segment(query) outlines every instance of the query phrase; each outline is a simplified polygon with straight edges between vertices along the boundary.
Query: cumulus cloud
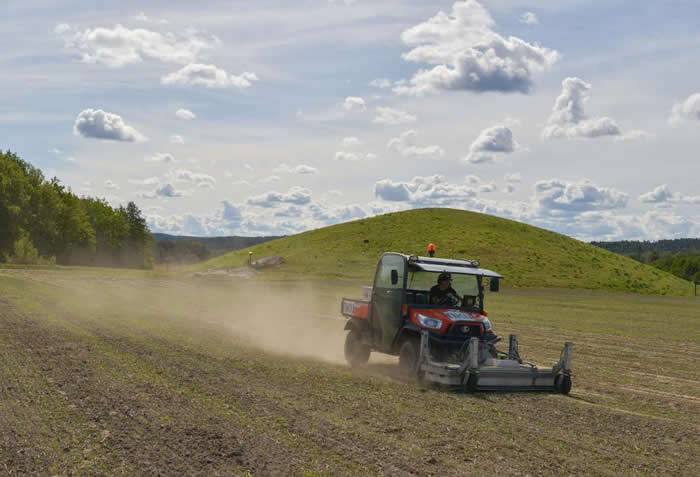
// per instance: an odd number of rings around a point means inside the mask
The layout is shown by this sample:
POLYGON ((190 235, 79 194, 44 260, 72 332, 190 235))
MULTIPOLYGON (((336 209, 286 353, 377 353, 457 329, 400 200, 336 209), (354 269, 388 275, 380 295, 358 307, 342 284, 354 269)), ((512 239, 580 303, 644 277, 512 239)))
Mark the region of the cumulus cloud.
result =
POLYGON ((172 184, 166 183, 152 191, 144 192, 140 192, 138 196, 145 199, 153 199, 157 197, 170 198, 182 197, 188 194, 175 188, 172 184))
POLYGON ((483 184, 479 186, 478 190, 482 193, 488 193, 493 192, 497 190, 496 184, 492 183, 486 183, 488 184, 483 184))
POLYGON ((544 138, 554 138, 558 137, 573 138, 594 138, 606 136, 621 136, 621 130, 615 122, 609 117, 588 118, 585 112, 584 107, 590 96, 591 85, 576 77, 568 77, 562 83, 562 92, 556 100, 550 117, 542 133, 544 138))
POLYGON ((273 172, 282 173, 290 173, 304 175, 318 174, 319 170, 314 167, 302 164, 295 166, 290 166, 286 164, 282 164, 274 169, 273 172))
POLYGON ((130 29, 118 24, 112 28, 100 27, 79 32, 66 39, 66 48, 76 51, 80 54, 83 62, 90 63, 96 63, 115 68, 152 59, 167 63, 176 63, 185 64, 194 62, 201 51, 218 45, 219 41, 213 37, 206 37, 190 30, 183 36, 178 36, 172 33, 162 33, 140 28, 130 29))
POLYGON ((413 129, 402 133, 399 137, 393 138, 387 144, 388 149, 396 151, 403 156, 408 157, 440 157, 444 156, 444 151, 439 145, 419 146, 416 143, 416 138, 417 134, 413 129))
POLYGON ((465 182, 469 184, 477 184, 481 182, 481 180, 478 176, 474 175, 467 175, 465 178, 465 182))
POLYGON ((346 137, 342 139, 341 144, 345 147, 352 147, 357 146, 362 144, 362 142, 356 137, 346 137))
POLYGON ((288 192, 284 193, 273 191, 251 197, 246 201, 250 205, 266 208, 269 208, 284 204, 304 205, 311 202, 311 191, 307 189, 299 187, 293 187, 288 192))
POLYGON ((213 176, 203 173, 193 172, 189 170, 183 169, 179 169, 175 171, 175 175, 176 179, 180 182, 185 182, 197 184, 196 185, 201 188, 213 188, 217 182, 213 176))
POLYGON ((348 96, 344 101, 343 105, 343 109, 349 112, 361 112, 366 111, 366 103, 364 99, 360 97, 348 96))
POLYGON ((175 116, 179 119, 186 120, 192 120, 196 118, 196 114, 189 110, 188 109, 180 108, 175 112, 175 116))
POLYGON ((258 78, 255 73, 245 72, 239 75, 228 74, 226 71, 213 65, 197 63, 190 63, 180 69, 161 78, 161 83, 165 85, 192 86, 201 86, 209 88, 226 88, 231 87, 241 89, 249 88, 258 78))
POLYGON ((129 183, 137 185, 159 185, 161 180, 157 177, 148 177, 150 178, 140 179, 131 179, 130 178, 129 183))
POLYGON ((349 152, 343 151, 339 151, 335 153, 335 160, 342 161, 351 161, 372 160, 376 159, 376 155, 372 153, 365 153, 367 154, 349 152))
POLYGON ((556 51, 533 44, 516 37, 504 37, 493 30, 494 22, 487 10, 477 0, 455 1, 449 14, 441 11, 430 19, 403 32, 401 41, 414 48, 402 56, 407 61, 430 65, 429 69, 420 69, 410 80, 398 82, 393 89, 397 94, 418 96, 442 90, 468 90, 478 92, 492 91, 529 93, 532 88, 534 74, 547 70, 560 58, 556 51))
POLYGON ((399 125, 417 121, 417 116, 398 110, 388 107, 377 107, 376 110, 377 114, 373 121, 375 124, 392 125, 399 125))
POLYGON ((415 205, 448 205, 475 197, 476 193, 472 188, 462 185, 449 183, 444 176, 437 175, 422 177, 418 176, 407 182, 395 182, 389 179, 380 180, 375 183, 375 196, 385 201, 394 202, 409 202, 415 205))
POLYGON ((508 183, 517 183, 521 182, 521 174, 519 173, 510 173, 504 175, 504 181, 508 183))
POLYGON ((104 186, 106 189, 113 190, 118 190, 120 189, 119 185, 115 183, 111 180, 105 180, 104 182, 104 186))
POLYGON ((697 93, 690 96, 683 101, 674 105, 672 111, 669 121, 672 125, 676 125, 684 121, 695 121, 700 120, 700 93, 697 93))
POLYGON ((496 125, 483 130, 480 134, 470 146, 468 155, 465 158, 466 161, 476 164, 494 162, 494 154, 509 154, 513 152, 517 145, 513 138, 512 130, 506 126, 496 125))
POLYGON ((65 23, 58 23, 54 28, 54 33, 58 35, 62 35, 66 33, 72 29, 72 28, 69 24, 65 23))
POLYGON ((545 215, 568 215, 591 211, 598 211, 625 208, 628 201, 628 195, 612 188, 600 187, 587 181, 569 182, 556 179, 537 181, 535 187, 535 204, 538 211, 545 215))
POLYGON ((168 24, 168 21, 164 19, 156 19, 148 16, 143 12, 141 12, 135 16, 134 17, 135 20, 138 21, 145 23, 159 24, 162 25, 168 24))
POLYGON ((145 161, 151 162, 155 162, 170 163, 176 162, 174 157, 172 154, 168 153, 156 153, 155 155, 149 156, 145 158, 145 161))
POLYGON ((528 12, 523 13, 521 17, 520 18, 520 23, 526 24, 529 25, 534 25, 539 23, 539 20, 536 14, 532 12, 528 11, 528 12))
POLYGON ((666 203, 677 203, 700 204, 700 196, 690 196, 672 192, 667 184, 662 184, 653 189, 652 191, 642 194, 639 198, 642 202, 659 204, 666 203))
POLYGON ((171 135, 170 138, 170 143, 175 144, 181 145, 185 143, 185 141, 183 137, 179 135, 171 135))
POLYGON ((222 203, 223 207, 222 218, 227 224, 232 225, 237 225, 241 223, 243 216, 241 207, 228 201, 224 200, 222 203))
POLYGON ((391 88, 392 84, 392 83, 389 79, 383 78, 379 78, 372 80, 369 84, 370 86, 381 89, 386 89, 391 88))
POLYGON ((128 142, 138 142, 145 141, 147 138, 133 127, 125 123, 121 116, 98 109, 84 109, 77 117, 75 121, 73 130, 75 134, 87 138, 128 142))

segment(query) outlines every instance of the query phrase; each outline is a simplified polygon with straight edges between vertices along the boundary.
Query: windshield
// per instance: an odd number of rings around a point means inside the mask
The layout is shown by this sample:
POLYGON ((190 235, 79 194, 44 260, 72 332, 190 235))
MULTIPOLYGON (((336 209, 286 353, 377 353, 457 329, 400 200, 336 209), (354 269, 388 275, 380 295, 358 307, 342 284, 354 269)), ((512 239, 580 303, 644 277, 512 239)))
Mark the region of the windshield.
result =
MULTIPOLYGON (((477 276, 471 275, 452 274, 452 281, 451 286, 456 292, 461 299, 464 295, 475 296, 479 296, 479 291, 478 280, 477 276)), ((437 279, 440 273, 421 271, 409 271, 408 284, 407 288, 411 290, 429 291, 433 286, 437 284, 437 279)))

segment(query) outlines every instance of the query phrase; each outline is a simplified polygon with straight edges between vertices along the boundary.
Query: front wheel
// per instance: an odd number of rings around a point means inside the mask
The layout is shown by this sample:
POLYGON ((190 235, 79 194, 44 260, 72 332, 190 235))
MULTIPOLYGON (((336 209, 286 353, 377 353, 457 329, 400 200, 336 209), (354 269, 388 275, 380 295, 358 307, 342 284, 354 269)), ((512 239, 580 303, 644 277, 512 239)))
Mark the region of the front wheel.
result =
POLYGON ((371 353, 370 347, 362 341, 361 333, 353 329, 349 331, 346 337, 344 348, 345 360, 353 367, 365 365, 368 361, 371 353))
POLYGON ((406 375, 413 375, 417 372, 419 353, 419 345, 418 340, 410 338, 403 342, 399 350, 399 367, 402 373, 406 375))
POLYGON ((555 386, 556 390, 565 395, 567 395, 570 393, 572 386, 572 381, 570 376, 565 374, 560 374, 562 375, 557 376, 555 380, 555 386))

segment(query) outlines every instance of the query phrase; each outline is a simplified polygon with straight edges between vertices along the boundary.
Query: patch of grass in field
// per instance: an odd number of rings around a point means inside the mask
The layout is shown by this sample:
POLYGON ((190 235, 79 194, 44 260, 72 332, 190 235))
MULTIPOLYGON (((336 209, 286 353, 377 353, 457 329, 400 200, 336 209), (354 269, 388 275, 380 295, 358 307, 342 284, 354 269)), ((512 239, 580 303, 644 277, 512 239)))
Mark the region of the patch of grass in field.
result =
POLYGON ((287 265, 264 274, 275 277, 336 278, 372 280, 378 257, 384 252, 391 251, 424 255, 428 242, 436 243, 440 257, 477 258, 485 268, 497 270, 505 276, 505 285, 512 287, 551 287, 618 290, 646 294, 686 295, 692 293, 690 283, 665 272, 563 235, 521 223, 478 213, 451 209, 422 209, 388 214, 350 222, 307 232, 223 255, 201 264, 197 268, 239 267, 245 265, 251 250, 255 257, 282 255, 287 265))

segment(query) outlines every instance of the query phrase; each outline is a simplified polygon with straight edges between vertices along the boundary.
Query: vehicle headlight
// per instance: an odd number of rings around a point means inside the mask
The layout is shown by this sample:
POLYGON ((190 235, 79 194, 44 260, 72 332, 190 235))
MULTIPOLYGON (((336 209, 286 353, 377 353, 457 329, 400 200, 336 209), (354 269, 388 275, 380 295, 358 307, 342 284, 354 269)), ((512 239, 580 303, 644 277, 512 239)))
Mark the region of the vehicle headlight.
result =
POLYGON ((416 316, 420 324, 426 328, 438 330, 442 327, 442 322, 435 318, 425 315, 419 313, 416 316))
POLYGON ((489 319, 485 317, 484 317, 483 321, 484 329, 487 331, 492 329, 492 325, 489 319))

